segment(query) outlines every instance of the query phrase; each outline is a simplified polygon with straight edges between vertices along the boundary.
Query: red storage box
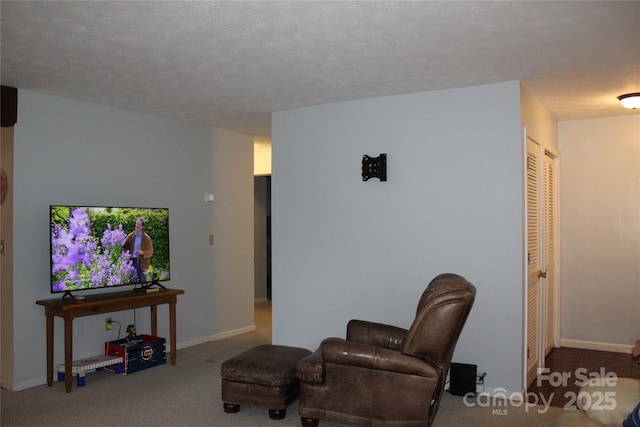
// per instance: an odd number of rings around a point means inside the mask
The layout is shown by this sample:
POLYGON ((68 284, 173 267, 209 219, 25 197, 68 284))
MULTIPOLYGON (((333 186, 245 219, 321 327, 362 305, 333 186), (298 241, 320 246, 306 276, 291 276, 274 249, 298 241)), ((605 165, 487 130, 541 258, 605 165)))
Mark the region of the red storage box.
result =
POLYGON ((105 355, 110 356, 120 356, 123 360, 123 374, 127 374, 135 372, 155 366, 166 363, 166 339, 159 337, 148 335, 138 335, 136 338, 136 345, 127 345, 127 338, 105 343, 105 355))

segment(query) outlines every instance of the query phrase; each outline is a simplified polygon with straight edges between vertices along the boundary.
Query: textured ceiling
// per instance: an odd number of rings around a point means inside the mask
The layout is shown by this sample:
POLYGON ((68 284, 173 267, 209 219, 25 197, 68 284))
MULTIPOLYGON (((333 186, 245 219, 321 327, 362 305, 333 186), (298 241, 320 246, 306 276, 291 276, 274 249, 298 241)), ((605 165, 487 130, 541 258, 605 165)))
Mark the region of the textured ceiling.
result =
POLYGON ((348 100, 516 80, 523 81, 559 121, 628 114, 616 100, 618 94, 640 91, 640 2, 444 1, 401 2, 247 1, 225 2, 79 1, 1 1, 1 84, 30 90, 240 131, 251 135, 269 136, 272 111, 348 100))

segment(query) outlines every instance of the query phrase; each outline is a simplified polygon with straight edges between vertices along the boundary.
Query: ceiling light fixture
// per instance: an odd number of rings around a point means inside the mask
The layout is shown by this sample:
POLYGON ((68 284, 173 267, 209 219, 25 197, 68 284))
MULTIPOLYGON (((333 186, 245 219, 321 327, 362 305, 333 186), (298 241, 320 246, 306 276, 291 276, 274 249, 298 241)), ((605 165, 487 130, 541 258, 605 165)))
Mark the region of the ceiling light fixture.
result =
POLYGON ((640 92, 636 93, 632 93, 621 95, 617 97, 621 103, 625 108, 632 109, 636 109, 640 108, 640 92))

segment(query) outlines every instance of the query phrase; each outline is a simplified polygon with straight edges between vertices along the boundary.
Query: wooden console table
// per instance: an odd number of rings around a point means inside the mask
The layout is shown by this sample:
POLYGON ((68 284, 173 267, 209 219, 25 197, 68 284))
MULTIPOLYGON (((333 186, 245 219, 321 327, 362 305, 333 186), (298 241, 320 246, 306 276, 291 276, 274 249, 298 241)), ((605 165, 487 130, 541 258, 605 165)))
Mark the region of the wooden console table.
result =
MULTIPOLYGON (((44 306, 45 310, 47 335, 47 383, 50 387, 53 383, 54 325, 54 316, 58 316, 64 319, 65 365, 65 373, 72 373, 73 349, 73 319, 79 317, 145 307, 149 306, 151 310, 151 335, 157 336, 157 304, 169 304, 170 327, 171 364, 176 364, 176 309, 177 295, 184 294, 184 290, 168 289, 149 293, 144 293, 128 291, 86 296, 84 300, 65 300, 61 298, 36 301, 36 304, 44 306)), ((66 392, 71 392, 72 386, 72 375, 65 375, 65 382, 66 392)))

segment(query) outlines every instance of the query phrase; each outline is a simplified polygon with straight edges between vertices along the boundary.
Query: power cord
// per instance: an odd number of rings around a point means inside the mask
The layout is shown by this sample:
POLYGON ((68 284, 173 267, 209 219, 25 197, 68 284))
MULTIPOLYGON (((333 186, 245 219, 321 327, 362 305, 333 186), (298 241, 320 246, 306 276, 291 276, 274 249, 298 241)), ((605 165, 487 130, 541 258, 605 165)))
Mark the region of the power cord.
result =
MULTIPOLYGON (((117 321, 113 320, 109 320, 108 323, 111 324, 117 324, 118 326, 118 332, 117 339, 120 339, 121 328, 121 324, 117 321)), ((115 329, 112 329, 111 336, 110 335, 109 341, 113 341, 113 334, 115 333, 115 329)))
MULTIPOLYGON (((120 322, 113 320, 108 320, 107 323, 110 324, 117 324, 118 326, 118 332, 117 339, 120 339, 121 327, 121 326, 120 322)), ((114 341, 113 338, 113 334, 115 333, 115 329, 111 328, 111 334, 108 340, 110 343, 110 341, 114 341)), ((114 371, 114 366, 107 366, 103 369, 114 371)), ((105 353, 106 351, 106 345, 105 347, 105 353)))

